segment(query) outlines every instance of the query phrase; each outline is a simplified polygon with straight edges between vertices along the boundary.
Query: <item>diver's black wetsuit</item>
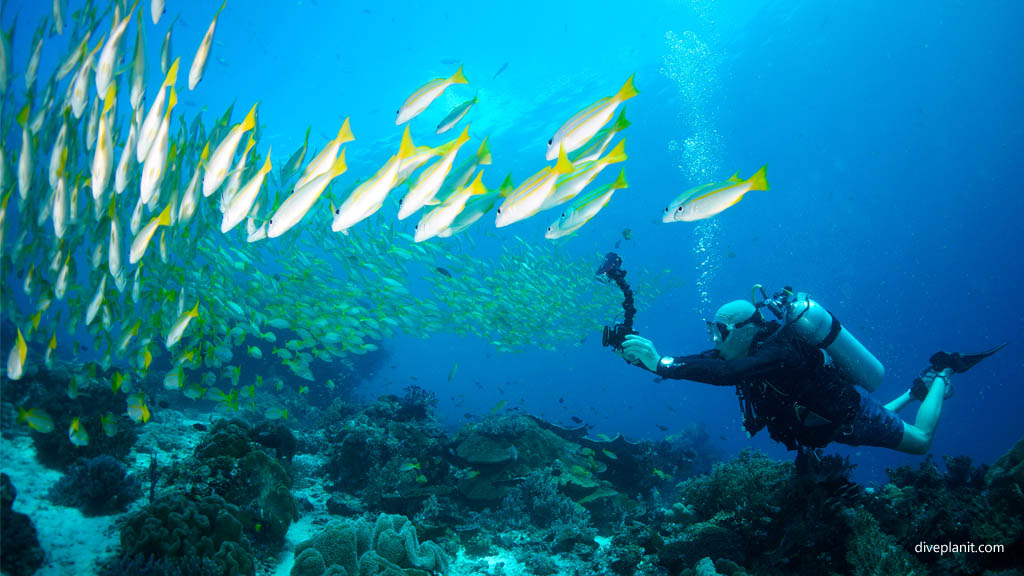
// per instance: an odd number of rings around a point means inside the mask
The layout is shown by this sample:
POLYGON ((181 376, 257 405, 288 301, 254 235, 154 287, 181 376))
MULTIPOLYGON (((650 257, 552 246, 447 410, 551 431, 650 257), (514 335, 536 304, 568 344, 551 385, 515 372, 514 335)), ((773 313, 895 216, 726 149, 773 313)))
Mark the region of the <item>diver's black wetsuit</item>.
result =
POLYGON ((656 370, 657 374, 666 378, 690 380, 720 386, 735 386, 744 415, 744 426, 751 435, 766 426, 773 439, 783 443, 791 450, 804 446, 813 448, 823 446, 832 441, 893 447, 902 439, 902 422, 892 413, 865 397, 865 403, 851 384, 829 363, 821 350, 806 343, 788 329, 781 329, 778 322, 771 321, 763 324, 754 339, 748 356, 731 360, 723 360, 716 349, 693 355, 663 358, 656 370))

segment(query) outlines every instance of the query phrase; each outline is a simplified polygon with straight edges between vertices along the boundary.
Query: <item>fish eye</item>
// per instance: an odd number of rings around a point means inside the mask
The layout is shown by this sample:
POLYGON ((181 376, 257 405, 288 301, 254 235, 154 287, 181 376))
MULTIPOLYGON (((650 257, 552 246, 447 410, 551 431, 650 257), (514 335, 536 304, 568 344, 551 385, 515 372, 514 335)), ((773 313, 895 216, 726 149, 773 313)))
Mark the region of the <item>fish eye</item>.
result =
POLYGON ((678 206, 676 210, 677 212, 681 212, 683 211, 683 207, 682 206, 678 206))
POLYGON ((548 140, 548 146, 550 146, 552 144, 553 140, 553 138, 548 140))
POLYGON ((499 207, 497 210, 497 213, 500 214, 502 213, 502 208, 499 207))
POLYGON ((340 208, 339 208, 335 210, 335 214, 338 215, 340 215, 340 208))
POLYGON ((273 223, 273 219, 270 219, 268 222, 269 225, 272 225, 273 223))

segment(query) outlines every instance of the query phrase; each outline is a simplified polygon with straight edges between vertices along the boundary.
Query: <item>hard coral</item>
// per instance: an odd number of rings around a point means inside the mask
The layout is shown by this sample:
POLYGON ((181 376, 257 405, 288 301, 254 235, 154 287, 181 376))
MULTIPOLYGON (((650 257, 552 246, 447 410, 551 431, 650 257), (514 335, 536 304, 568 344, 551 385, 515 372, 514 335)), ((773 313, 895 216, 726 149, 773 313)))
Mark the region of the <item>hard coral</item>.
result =
POLYGON ((239 508, 216 496, 209 496, 195 501, 181 496, 172 496, 158 501, 128 518, 120 533, 123 555, 148 557, 176 561, 187 557, 206 558, 217 564, 225 576, 253 576, 254 566, 248 540, 243 534, 239 508))
POLYGON ((374 576, 378 574, 407 573, 414 569, 447 573, 449 560, 442 550, 431 542, 420 543, 414 526, 405 516, 381 514, 374 523, 361 519, 333 522, 313 538, 296 546, 297 561, 291 576, 321 576, 325 574, 341 572, 350 576, 374 576), (321 564, 326 568, 319 572, 321 564))
MULTIPOLYGON (((298 518, 297 504, 290 490, 293 482, 282 462, 263 451, 256 437, 259 433, 240 420, 220 420, 215 423, 197 447, 193 456, 196 472, 191 478, 195 493, 203 494, 210 490, 239 508, 238 518, 250 536, 260 541, 276 546, 282 545, 289 525, 298 518)), ((280 437, 283 433, 279 431, 275 436, 280 437)))
POLYGON ((396 416, 398 420, 403 421, 426 419, 432 419, 434 409, 438 403, 438 399, 434 392, 429 391, 421 387, 413 385, 409 386, 404 389, 405 394, 400 401, 398 410, 396 416))
POLYGON ((104 454, 81 462, 69 470, 50 490, 49 497, 54 503, 78 508, 87 516, 116 514, 125 510, 129 504, 141 496, 141 486, 137 479, 127 472, 123 464, 117 460, 104 454))
POLYGON ((179 558, 156 558, 137 555, 135 556, 123 556, 114 558, 102 566, 99 571, 99 576, 221 576, 225 571, 210 558, 196 557, 191 556, 179 558))
POLYGON ((789 464, 774 460, 761 453, 746 449, 733 460, 716 464, 710 474, 690 479, 679 485, 678 490, 683 502, 694 507, 698 519, 707 520, 720 511, 733 511, 741 509, 749 509, 759 513, 769 509, 773 496, 788 480, 793 467, 789 464))

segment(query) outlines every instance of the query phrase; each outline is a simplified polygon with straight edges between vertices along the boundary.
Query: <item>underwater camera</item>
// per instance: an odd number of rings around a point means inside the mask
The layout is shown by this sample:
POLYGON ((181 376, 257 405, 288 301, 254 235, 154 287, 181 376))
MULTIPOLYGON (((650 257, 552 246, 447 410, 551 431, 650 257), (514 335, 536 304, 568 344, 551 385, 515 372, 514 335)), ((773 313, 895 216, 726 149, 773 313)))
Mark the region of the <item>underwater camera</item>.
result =
POLYGON ((606 282, 610 280, 616 284, 622 292, 624 297, 622 305, 624 313, 624 322, 615 324, 611 327, 605 325, 602 336, 602 346, 611 347, 617 351, 621 351, 626 335, 639 333, 633 329, 633 320, 636 310, 633 299, 633 293, 629 285, 625 282, 626 271, 621 268, 622 261, 620 256, 613 252, 609 252, 595 274, 598 280, 606 282))

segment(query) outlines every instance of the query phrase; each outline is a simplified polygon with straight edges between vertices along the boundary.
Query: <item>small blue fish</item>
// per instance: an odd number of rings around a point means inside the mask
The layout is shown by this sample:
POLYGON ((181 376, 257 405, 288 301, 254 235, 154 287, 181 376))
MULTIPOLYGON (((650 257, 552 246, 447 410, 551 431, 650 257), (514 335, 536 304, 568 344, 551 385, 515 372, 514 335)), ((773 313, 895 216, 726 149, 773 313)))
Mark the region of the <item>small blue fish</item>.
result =
POLYGON ((471 99, 460 104, 450 111, 437 127, 436 134, 443 134, 454 127, 467 115, 470 110, 478 101, 478 96, 476 95, 471 99))

